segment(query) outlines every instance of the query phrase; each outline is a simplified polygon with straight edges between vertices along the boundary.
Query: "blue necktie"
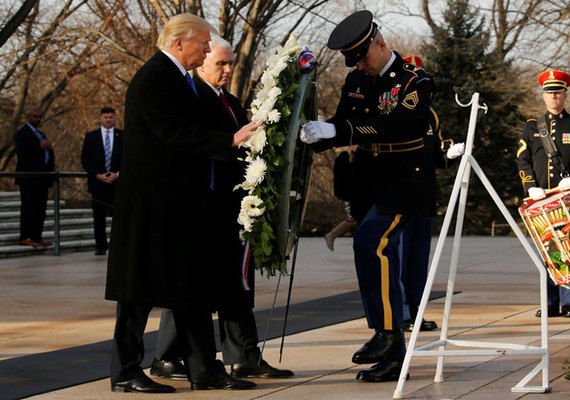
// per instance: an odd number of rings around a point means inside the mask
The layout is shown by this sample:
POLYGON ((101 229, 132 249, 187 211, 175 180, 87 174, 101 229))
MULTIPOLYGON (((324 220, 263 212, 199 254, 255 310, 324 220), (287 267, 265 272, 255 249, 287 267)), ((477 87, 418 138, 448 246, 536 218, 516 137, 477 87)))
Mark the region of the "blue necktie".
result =
POLYGON ((111 132, 107 130, 105 133, 104 146, 105 166, 106 171, 110 171, 111 167, 111 154, 112 152, 110 140, 110 136, 111 132))
POLYGON ((188 72, 187 72, 185 76, 186 79, 188 83, 191 87, 196 95, 197 97, 197 91, 193 80, 188 72))
MULTIPOLYGON (((30 125, 30 128, 31 126, 33 132, 39 140, 40 142, 44 140, 45 138, 45 136, 36 128, 30 125)), ((46 165, 47 166, 49 162, 49 152, 46 148, 46 150, 44 150, 44 165, 46 165)))

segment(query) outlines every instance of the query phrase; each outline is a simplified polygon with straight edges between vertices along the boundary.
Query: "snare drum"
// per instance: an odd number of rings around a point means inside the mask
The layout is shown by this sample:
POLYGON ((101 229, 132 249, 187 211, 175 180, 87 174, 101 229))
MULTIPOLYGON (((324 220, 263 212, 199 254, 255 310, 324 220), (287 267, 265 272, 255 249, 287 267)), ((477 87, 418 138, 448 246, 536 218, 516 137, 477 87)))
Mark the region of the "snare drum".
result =
POLYGON ((557 189, 547 193, 547 198, 537 201, 527 198, 519 208, 519 212, 544 262, 550 277, 557 285, 570 288, 570 276, 569 272, 570 262, 570 191, 561 192, 557 189))

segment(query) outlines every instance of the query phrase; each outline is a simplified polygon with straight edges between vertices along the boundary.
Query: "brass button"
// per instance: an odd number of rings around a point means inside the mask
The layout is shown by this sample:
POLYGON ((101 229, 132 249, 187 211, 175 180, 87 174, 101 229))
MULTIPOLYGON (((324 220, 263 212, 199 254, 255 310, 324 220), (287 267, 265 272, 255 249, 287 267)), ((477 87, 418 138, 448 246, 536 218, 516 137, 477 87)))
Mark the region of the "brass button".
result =
POLYGON ((369 113, 369 108, 365 108, 364 111, 365 113, 369 113))

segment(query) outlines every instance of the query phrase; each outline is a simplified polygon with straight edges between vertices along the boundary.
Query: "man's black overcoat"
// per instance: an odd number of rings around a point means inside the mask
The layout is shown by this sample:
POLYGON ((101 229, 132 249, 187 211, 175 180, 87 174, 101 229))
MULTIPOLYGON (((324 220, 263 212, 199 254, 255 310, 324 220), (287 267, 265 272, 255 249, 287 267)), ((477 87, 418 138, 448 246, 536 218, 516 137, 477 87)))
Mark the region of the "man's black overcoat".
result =
POLYGON ((216 154, 230 154, 233 133, 209 129, 210 121, 205 120, 203 106, 175 64, 163 52, 157 52, 133 77, 126 94, 124 148, 116 195, 109 256, 106 292, 106 299, 169 308, 184 308, 199 303, 201 307, 210 302, 215 294, 215 287, 208 264, 208 254, 204 253, 205 245, 210 238, 204 235, 209 219, 204 210, 210 191, 209 185, 212 157, 216 154))

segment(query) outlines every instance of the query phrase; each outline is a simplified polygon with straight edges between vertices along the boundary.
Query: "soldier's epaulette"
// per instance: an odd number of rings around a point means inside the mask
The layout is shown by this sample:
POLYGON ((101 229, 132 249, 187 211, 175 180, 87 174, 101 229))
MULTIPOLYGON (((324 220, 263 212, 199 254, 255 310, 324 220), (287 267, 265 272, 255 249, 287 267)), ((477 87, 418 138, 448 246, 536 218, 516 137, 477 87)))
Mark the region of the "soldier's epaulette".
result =
POLYGON ((403 68, 404 70, 413 74, 417 77, 419 76, 419 72, 424 72, 425 75, 425 71, 421 68, 416 66, 410 63, 405 62, 403 65, 403 68))

